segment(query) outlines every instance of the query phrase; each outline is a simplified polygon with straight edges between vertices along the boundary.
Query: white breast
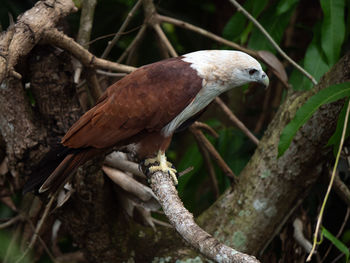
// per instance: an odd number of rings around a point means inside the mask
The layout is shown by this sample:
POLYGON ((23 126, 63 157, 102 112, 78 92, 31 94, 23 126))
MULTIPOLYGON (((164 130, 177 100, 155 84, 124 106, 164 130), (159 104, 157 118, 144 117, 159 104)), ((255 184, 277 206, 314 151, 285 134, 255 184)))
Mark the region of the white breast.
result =
POLYGON ((190 104, 176 117, 162 129, 162 134, 167 137, 174 133, 177 128, 185 121, 199 112, 204 108, 216 97, 221 93, 222 88, 218 88, 217 85, 213 85, 206 83, 203 79, 203 87, 190 104))
POLYGON ((222 93, 230 89, 242 85, 248 81, 235 77, 235 70, 239 67, 248 63, 253 63, 255 60, 248 55, 240 51, 218 50, 212 50, 208 51, 198 51, 184 55, 182 60, 191 64, 191 68, 195 69, 199 77, 203 79, 202 84, 202 88, 191 103, 176 117, 162 129, 163 136, 169 136, 184 122, 207 106, 213 99, 222 93))

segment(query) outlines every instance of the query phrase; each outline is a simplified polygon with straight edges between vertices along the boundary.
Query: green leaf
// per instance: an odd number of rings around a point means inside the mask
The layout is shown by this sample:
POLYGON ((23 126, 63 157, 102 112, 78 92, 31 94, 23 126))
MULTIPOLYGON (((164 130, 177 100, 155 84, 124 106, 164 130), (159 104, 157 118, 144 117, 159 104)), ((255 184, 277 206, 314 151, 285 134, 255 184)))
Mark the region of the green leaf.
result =
MULTIPOLYGON (((336 130, 335 132, 329 140, 326 146, 329 146, 334 145, 334 155, 336 155, 336 152, 339 148, 339 146, 342 134, 344 123, 346 113, 347 105, 349 103, 345 103, 340 113, 338 118, 336 130)), ((345 140, 349 135, 349 131, 350 123, 348 123, 348 125, 345 136, 345 140)), ((347 101, 348 102, 349 98, 347 101)))
POLYGON ((345 6, 345 0, 321 0, 321 5, 324 15, 321 32, 322 33, 321 40, 321 45, 324 52, 327 58, 328 63, 330 66, 334 65, 339 58, 342 44, 343 44, 345 35, 345 22, 344 18, 345 6))
MULTIPOLYGON (((285 13, 281 15, 276 15, 277 9, 276 11, 277 6, 273 6, 264 12, 260 19, 258 20, 275 41, 278 45, 280 43, 283 37, 285 30, 289 23, 292 14, 295 8, 289 10, 285 13)), ((260 31, 260 30, 254 27, 250 39, 248 43, 248 48, 256 50, 267 50, 275 54, 276 52, 275 48, 271 44, 266 38, 260 31)))
MULTIPOLYGON (((305 70, 309 72, 318 82, 320 79, 330 68, 326 61, 326 58, 322 49, 320 45, 321 39, 321 24, 317 23, 313 28, 314 36, 311 43, 308 47, 302 64, 305 70)), ((313 87, 313 83, 307 78, 298 71, 299 70, 294 69, 291 75, 289 80, 292 85, 294 90, 309 90, 313 87)))
POLYGON ((288 148, 296 133, 299 129, 313 114, 320 106, 325 104, 330 103, 350 95, 350 82, 345 82, 340 84, 332 85, 322 90, 313 96, 302 106, 298 110, 293 120, 286 126, 282 132, 280 137, 280 141, 278 147, 278 157, 280 157, 288 148))
POLYGON ((287 12, 289 10, 293 8, 294 8, 294 6, 300 1, 298 0, 286 0, 282 1, 279 1, 278 5, 277 6, 277 10, 276 15, 280 15, 287 12))
MULTIPOLYGON (((242 32, 246 35, 251 31, 252 27, 248 28, 246 25, 247 21, 247 19, 241 12, 237 11, 229 20, 225 26, 223 30, 223 37, 229 40, 233 41, 237 41, 241 36, 242 32)), ((243 7, 249 12, 256 18, 258 17, 268 3, 268 0, 263 0, 257 1, 253 0, 249 0, 244 3, 243 7)), ((243 37, 243 40, 247 39, 243 37)), ((242 42, 243 45, 246 42, 242 42)))
POLYGON ((227 39, 232 41, 236 41, 242 32, 245 27, 246 22, 247 20, 245 16, 240 12, 236 12, 229 20, 225 26, 223 30, 223 37, 227 39))
POLYGON ((322 235, 326 238, 340 251, 344 254, 345 254, 346 258, 346 262, 350 261, 349 260, 350 253, 349 250, 345 244, 338 239, 332 234, 324 227, 322 225, 322 235))
POLYGON ((184 175, 179 179, 178 192, 181 194, 184 190, 187 184, 190 179, 199 169, 202 165, 203 161, 202 156, 199 151, 196 143, 194 143, 188 147, 187 150, 182 158, 180 162, 177 166, 177 170, 180 172, 192 166, 193 170, 190 172, 184 175))

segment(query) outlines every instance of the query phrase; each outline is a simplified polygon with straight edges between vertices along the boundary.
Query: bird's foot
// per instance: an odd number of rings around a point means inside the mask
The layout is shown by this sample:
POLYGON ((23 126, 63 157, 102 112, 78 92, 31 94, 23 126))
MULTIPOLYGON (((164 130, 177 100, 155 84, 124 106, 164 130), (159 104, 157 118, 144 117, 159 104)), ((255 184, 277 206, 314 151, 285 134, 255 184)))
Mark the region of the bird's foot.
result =
POLYGON ((175 186, 178 184, 177 175, 177 171, 172 164, 166 160, 166 157, 164 153, 159 152, 156 158, 151 158, 147 159, 144 161, 144 165, 147 167, 148 171, 153 173, 157 171, 160 171, 169 174, 171 177, 175 186))

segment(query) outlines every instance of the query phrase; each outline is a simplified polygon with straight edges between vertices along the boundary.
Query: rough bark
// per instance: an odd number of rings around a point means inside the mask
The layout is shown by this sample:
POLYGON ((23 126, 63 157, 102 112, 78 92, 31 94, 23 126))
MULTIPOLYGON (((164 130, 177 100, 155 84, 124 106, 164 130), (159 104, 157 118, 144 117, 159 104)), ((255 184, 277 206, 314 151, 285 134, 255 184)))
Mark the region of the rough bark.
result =
POLYGON ((27 54, 38 42, 41 38, 41 35, 44 30, 51 28, 59 21, 59 19, 76 10, 73 1, 69 0, 49 0, 37 2, 35 6, 24 13, 19 17, 17 23, 14 25, 0 36, 0 83, 12 72, 19 58, 27 54))
POLYGON ((200 224, 210 233, 228 245, 246 253, 258 255, 280 229, 294 210, 296 206, 319 177, 323 165, 327 163, 331 148, 325 146, 330 137, 334 133, 338 116, 344 102, 341 100, 334 103, 322 106, 304 126, 300 129, 286 153, 281 157, 277 159, 277 149, 280 135, 284 127, 293 117, 297 109, 314 93, 330 85, 350 81, 350 54, 346 54, 322 79, 317 87, 312 92, 296 93, 288 97, 279 110, 264 135, 255 153, 241 174, 239 182, 233 189, 229 189, 218 201, 199 218, 200 224))

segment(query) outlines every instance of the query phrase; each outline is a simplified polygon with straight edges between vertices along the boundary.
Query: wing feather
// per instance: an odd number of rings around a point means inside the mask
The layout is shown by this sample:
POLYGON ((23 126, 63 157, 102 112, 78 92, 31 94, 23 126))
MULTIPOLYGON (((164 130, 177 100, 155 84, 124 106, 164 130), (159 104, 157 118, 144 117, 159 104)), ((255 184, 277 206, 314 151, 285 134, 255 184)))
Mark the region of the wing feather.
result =
POLYGON ((148 132, 159 131, 174 118, 191 102, 202 87, 202 80, 197 74, 195 70, 191 68, 189 63, 182 61, 181 58, 174 58, 144 66, 135 71, 109 87, 99 100, 97 105, 84 114, 70 129, 62 140, 63 144, 71 148, 91 147, 100 148, 109 148, 144 131, 148 132))

